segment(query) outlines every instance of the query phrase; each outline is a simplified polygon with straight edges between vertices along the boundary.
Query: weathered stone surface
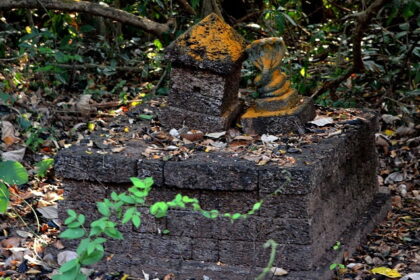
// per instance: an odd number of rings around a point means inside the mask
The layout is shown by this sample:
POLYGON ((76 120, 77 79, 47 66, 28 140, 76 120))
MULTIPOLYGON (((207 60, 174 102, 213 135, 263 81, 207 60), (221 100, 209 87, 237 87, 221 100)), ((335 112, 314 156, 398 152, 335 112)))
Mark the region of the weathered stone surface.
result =
MULTIPOLYGON (((135 162, 134 172, 140 176, 160 176, 158 186, 153 189, 147 203, 172 200, 178 192, 199 199, 204 210, 218 209, 223 213, 248 212, 256 201, 264 199, 261 210, 246 220, 241 219, 232 223, 225 219, 210 220, 189 210, 170 210, 168 217, 157 219, 152 218, 146 208, 139 209, 142 213, 142 227, 135 229, 129 224, 119 228, 124 232, 125 240, 112 242, 106 246, 107 255, 114 254, 108 263, 98 265, 110 271, 123 270, 135 275, 142 275, 142 270, 154 277, 161 277, 172 272, 180 279, 195 277, 200 280, 205 274, 215 280, 234 280, 253 279, 267 262, 270 250, 262 248, 263 243, 270 237, 279 244, 275 266, 282 267, 289 271, 289 275, 278 280, 328 279, 331 272, 327 269, 330 263, 337 262, 342 253, 329 249, 338 240, 350 246, 350 251, 372 226, 372 222, 384 217, 387 208, 386 195, 378 196, 375 170, 377 164, 373 137, 376 118, 369 114, 361 116, 361 120, 344 127, 341 134, 303 146, 301 153, 293 154, 296 164, 290 168, 270 163, 262 167, 228 153, 198 153, 185 160, 173 161, 142 160, 141 154, 129 153, 118 155, 125 160, 116 162, 135 162), (169 229, 169 234, 161 235, 163 229, 169 229), (288 181, 286 170, 291 175, 288 181), (276 191, 278 195, 269 195, 276 191)), ((97 173, 105 174, 107 170, 95 169, 86 182, 74 180, 75 171, 58 165, 64 178, 65 200, 60 202, 59 215, 64 218, 65 208, 75 209, 86 214, 88 222, 97 217, 95 202, 107 196, 113 191, 119 192, 126 191, 130 184, 123 183, 96 183, 97 173)), ((72 163, 82 167, 86 149, 72 149, 62 154, 60 164, 72 163)), ((114 166, 106 163, 106 167, 111 171, 114 166)), ((91 153, 96 156, 96 151, 92 148, 91 153)), ((69 249, 76 245, 70 242, 69 249)))
POLYGON ((167 162, 164 169, 165 185, 174 186, 181 188, 201 189, 214 190, 255 190, 258 185, 258 173, 255 168, 249 166, 247 161, 233 158, 219 157, 209 157, 205 156, 195 157, 187 161, 179 162, 167 162))
POLYGON ((221 116, 216 116, 199 113, 186 110, 176 107, 168 106, 162 109, 162 111, 159 117, 160 122, 168 129, 173 128, 180 128, 184 125, 192 129, 196 129, 200 130, 204 132, 209 132, 222 131, 226 130, 230 127, 241 108, 239 102, 231 108, 229 112, 221 116))
POLYGON ((163 169, 164 163, 161 161, 157 160, 139 159, 137 163, 137 177, 141 178, 152 177, 155 185, 160 186, 164 184, 163 169))
POLYGON ((236 31, 215 14, 211 14, 189 29, 189 30, 179 37, 166 49, 167 57, 171 60, 173 64, 196 68, 204 70, 209 70, 219 74, 225 75, 231 72, 241 63, 244 58, 245 41, 236 31))
POLYGON ((208 262, 212 262, 216 263, 219 259, 219 241, 216 239, 211 239, 195 238, 192 242, 192 259, 200 261, 208 262))
POLYGON ((137 160, 134 158, 126 156, 122 154, 101 154, 86 147, 75 146, 61 151, 55 159, 55 171, 58 176, 61 176, 70 179, 118 183, 130 182, 129 178, 137 176, 136 167, 137 160))
POLYGON ((171 72, 171 89, 168 102, 170 106, 181 108, 194 112, 216 116, 221 116, 233 106, 237 101, 240 73, 240 68, 236 69, 232 75, 224 76, 203 71, 198 71, 190 69, 177 68, 173 68, 171 72))
POLYGON ((164 126, 170 128, 179 128, 185 125, 192 129, 198 129, 206 132, 227 130, 235 119, 241 109, 241 105, 238 99, 238 95, 241 65, 244 55, 245 42, 234 30, 215 14, 211 14, 175 40, 167 49, 167 55, 173 63, 171 74, 171 86, 168 101, 169 106, 160 112, 159 119, 164 126))
POLYGON ((247 110, 244 115, 241 116, 241 123, 245 132, 249 134, 274 134, 294 132, 299 132, 303 127, 305 123, 311 120, 316 116, 313 101, 307 98, 295 107, 287 110, 258 112, 252 107, 247 110))

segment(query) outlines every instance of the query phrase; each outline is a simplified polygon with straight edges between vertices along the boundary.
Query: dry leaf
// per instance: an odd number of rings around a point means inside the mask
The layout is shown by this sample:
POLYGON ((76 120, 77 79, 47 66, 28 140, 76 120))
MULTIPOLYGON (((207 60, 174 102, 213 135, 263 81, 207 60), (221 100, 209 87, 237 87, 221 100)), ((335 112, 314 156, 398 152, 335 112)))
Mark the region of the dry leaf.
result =
POLYGON ((205 136, 210 138, 217 139, 225 135, 226 133, 226 131, 221 131, 223 132, 219 132, 207 133, 205 136))
POLYGON ((1 155, 1 156, 4 161, 8 161, 8 160, 12 161, 16 161, 21 162, 23 159, 25 154, 26 148, 22 148, 17 150, 5 152, 4 151, 1 155))
POLYGON ((61 252, 57 255, 57 261, 60 266, 69 261, 78 257, 77 253, 73 251, 67 251, 69 250, 61 252))
POLYGON ((52 205, 54 206, 48 206, 40 208, 37 208, 37 210, 41 213, 43 217, 50 220, 54 219, 58 219, 58 212, 57 205, 52 205))
POLYGON ((76 104, 76 109, 82 114, 80 115, 86 116, 90 115, 90 114, 95 108, 90 104, 94 101, 91 98, 92 96, 88 94, 84 94, 83 96, 82 94, 76 104))
POLYGON ((272 143, 279 139, 277 136, 270 135, 264 134, 261 137, 261 141, 266 144, 268 143, 272 143))
POLYGON ((18 247, 20 244, 22 240, 21 238, 17 237, 11 237, 6 239, 1 242, 1 246, 4 248, 11 248, 18 247))
POLYGON ((15 138, 16 136, 15 132, 15 128, 14 128, 13 124, 8 121, 2 121, 2 141, 3 139, 3 142, 6 137, 10 137, 15 138))
POLYGON ((288 273, 287 271, 282 268, 274 267, 272 267, 270 271, 272 272, 274 276, 280 276, 287 275, 288 273))
POLYGON ((322 127, 327 125, 330 124, 334 123, 334 120, 330 117, 323 117, 317 116, 314 121, 309 121, 309 123, 314 124, 319 127, 322 127))
POLYGON ((390 278, 398 278, 402 276, 398 271, 390 268, 384 267, 378 267, 371 270, 372 273, 377 274, 383 275, 390 278))

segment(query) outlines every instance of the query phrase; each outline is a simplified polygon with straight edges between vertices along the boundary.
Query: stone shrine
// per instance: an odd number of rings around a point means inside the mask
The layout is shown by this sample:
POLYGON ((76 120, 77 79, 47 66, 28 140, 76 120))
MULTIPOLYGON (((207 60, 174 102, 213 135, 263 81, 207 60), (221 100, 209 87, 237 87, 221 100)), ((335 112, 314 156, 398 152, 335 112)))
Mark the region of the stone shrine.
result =
POLYGON ((175 40, 167 49, 167 57, 172 63, 170 92, 168 99, 168 105, 160 116, 161 123, 168 128, 180 128, 184 125, 193 129, 199 129, 206 132, 227 130, 237 116, 240 110, 240 104, 238 100, 239 81, 241 68, 244 57, 245 42, 239 34, 215 14, 211 14, 201 21, 175 40))
MULTIPOLYGON (((260 97, 241 119, 246 133, 275 133, 280 141, 271 144, 270 160, 262 164, 252 159, 256 150, 267 151, 268 147, 257 137, 244 136, 253 140, 241 150, 229 150, 231 143, 226 136, 224 146, 211 150, 206 149, 209 139, 185 144, 181 139, 156 141, 148 132, 157 131, 169 135, 168 129, 186 126, 206 132, 226 130, 238 115, 241 107, 237 97, 241 64, 244 57, 245 44, 242 38, 213 13, 179 37, 168 49, 168 57, 172 61, 171 88, 167 106, 162 108, 142 104, 124 117, 88 136, 82 143, 60 151, 55 160, 55 174, 63 178, 64 198, 59 205, 59 216, 64 222, 67 208, 86 215, 88 229, 92 220, 97 219, 96 202, 110 197, 112 192, 121 193, 131 187, 130 177, 154 177, 155 185, 141 210, 141 225, 138 229, 129 223, 119 226, 125 240, 112 240, 105 243, 106 259, 93 267, 108 272, 120 271, 141 278, 146 272, 152 279, 174 273, 177 279, 246 280, 255 278, 268 263, 270 252, 262 246, 270 238, 278 244, 274 266, 286 269, 287 275, 281 276, 268 275, 265 279, 292 280, 328 280, 334 273, 328 269, 331 263, 340 263, 344 252, 350 254, 377 222, 384 218, 390 206, 387 194, 379 192, 376 174, 377 160, 374 135, 377 128, 377 116, 369 110, 349 110, 345 112, 345 119, 331 108, 327 115, 338 115, 334 124, 324 130, 305 126, 305 122, 314 117, 315 113, 312 102, 298 95, 279 68, 285 50, 283 42, 276 37, 253 42, 248 48, 249 57, 262 72, 255 80, 260 97), (260 210, 247 218, 233 221, 225 218, 209 219, 190 209, 171 209, 166 217, 156 219, 150 214, 148 206, 155 202, 172 200, 178 193, 199 199, 202 210, 216 209, 222 213, 247 213, 255 203, 264 200, 260 210), (159 127, 135 116, 146 111, 158 116, 165 129, 159 127), (330 248, 339 240, 343 245, 338 251, 330 248), (291 134, 298 126, 305 134, 291 134), (127 125, 131 125, 129 133, 124 129, 127 125), (293 151, 287 145, 296 145, 293 151), (114 150, 116 144, 124 146, 114 150)), ((66 242, 68 249, 75 249, 76 243, 66 242)))

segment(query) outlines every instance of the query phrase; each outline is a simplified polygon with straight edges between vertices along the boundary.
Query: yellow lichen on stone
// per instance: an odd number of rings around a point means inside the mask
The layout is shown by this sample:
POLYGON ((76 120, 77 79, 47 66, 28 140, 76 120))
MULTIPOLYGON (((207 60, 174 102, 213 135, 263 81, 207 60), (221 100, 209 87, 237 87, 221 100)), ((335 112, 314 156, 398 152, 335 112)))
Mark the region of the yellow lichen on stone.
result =
POLYGON ((227 24, 215 14, 211 14, 194 26, 187 32, 179 37, 177 40, 177 45, 185 49, 188 55, 197 60, 203 60, 205 59, 213 61, 224 60, 228 59, 233 62, 237 61, 243 54, 245 46, 245 42, 242 38, 232 27, 227 24))

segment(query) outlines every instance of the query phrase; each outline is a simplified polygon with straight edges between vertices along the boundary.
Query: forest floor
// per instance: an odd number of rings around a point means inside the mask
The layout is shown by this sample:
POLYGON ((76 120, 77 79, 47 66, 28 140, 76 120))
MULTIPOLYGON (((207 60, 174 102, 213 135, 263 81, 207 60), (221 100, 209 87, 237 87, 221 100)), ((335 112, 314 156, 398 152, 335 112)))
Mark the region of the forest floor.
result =
MULTIPOLYGON (((336 279, 397 279, 410 273, 420 272, 420 202, 419 151, 420 137, 416 135, 415 128, 404 126, 400 116, 382 115, 380 132, 377 133, 376 141, 379 155, 379 163, 378 180, 381 187, 388 188, 392 195, 392 209, 388 214, 386 220, 377 226, 364 244, 360 244, 355 254, 343 256, 343 264, 336 267, 336 279), (376 275, 371 271, 376 268, 376 275)), ((52 170, 44 177, 34 176, 34 163, 46 157, 52 158, 59 149, 80 141, 85 133, 90 133, 94 128, 93 121, 73 122, 66 123, 68 118, 61 116, 61 121, 67 129, 62 139, 55 141, 48 140, 42 141, 40 152, 35 153, 28 150, 22 162, 32 175, 29 184, 18 186, 11 186, 11 205, 7 214, 1 216, 0 229, 0 279, 49 279, 51 272, 63 261, 48 253, 46 247, 54 247, 62 252, 66 250, 58 238, 61 223, 57 216, 57 201, 63 199, 63 191, 60 187, 60 180, 55 177, 52 170)), ((112 114, 103 114, 100 122, 96 121, 96 125, 103 125, 117 114, 126 114, 126 107, 111 102, 106 106, 115 107, 112 114)), ((112 275, 94 273, 91 279, 143 279, 138 275, 127 276, 123 272, 112 275)), ((3 150, 19 155, 18 142, 11 141, 3 150)), ((56 104, 44 102, 40 108, 51 108, 56 104)), ((82 109, 89 105, 79 101, 76 105, 82 109)), ((11 132, 13 137, 20 138, 15 132, 11 132)), ((164 280, 172 279, 169 274, 164 280)), ((12 110, 7 114, 15 114, 12 110)), ((66 252, 61 257, 66 258, 66 252)))

